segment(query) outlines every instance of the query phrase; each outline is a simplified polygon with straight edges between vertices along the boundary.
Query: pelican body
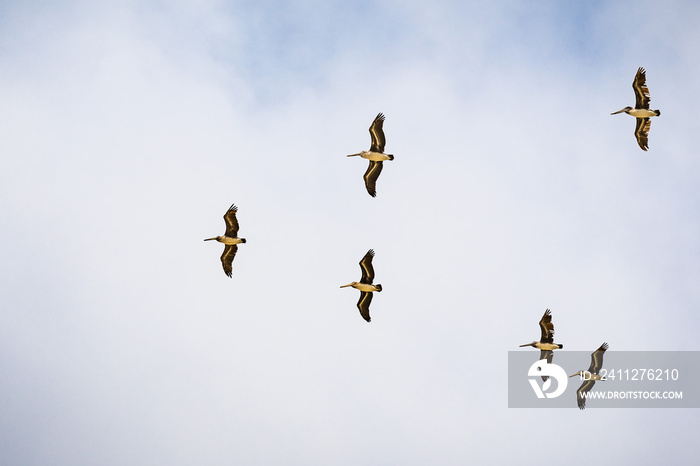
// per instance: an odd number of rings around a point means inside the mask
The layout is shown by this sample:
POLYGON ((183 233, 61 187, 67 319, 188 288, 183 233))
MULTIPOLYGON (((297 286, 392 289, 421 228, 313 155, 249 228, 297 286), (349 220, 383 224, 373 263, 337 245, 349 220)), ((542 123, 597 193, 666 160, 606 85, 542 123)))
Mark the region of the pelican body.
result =
POLYGON ((584 379, 584 381, 577 391, 577 404, 580 409, 585 409, 586 399, 582 394, 590 391, 597 381, 605 380, 599 373, 602 367, 604 352, 608 349, 608 345, 605 341, 596 351, 591 354, 591 363, 587 371, 580 371, 570 376, 570 378, 579 375, 584 379))
POLYGON ((371 137, 371 146, 369 151, 363 151, 359 153, 347 155, 348 157, 359 156, 365 159, 369 160, 369 166, 363 177, 368 192, 372 197, 376 197, 376 182, 383 167, 383 161, 395 159, 393 155, 384 153, 385 143, 385 136, 383 130, 383 123, 386 117, 380 112, 375 118, 369 129, 371 137))
POLYGON ((633 82, 633 88, 635 95, 635 107, 628 106, 616 112, 611 113, 611 115, 622 113, 628 114, 636 118, 635 137, 641 149, 647 152, 648 146, 648 134, 651 125, 650 118, 651 117, 660 115, 660 110, 652 110, 649 108, 650 100, 649 91, 646 85, 646 71, 640 66, 633 82))
MULTIPOLYGON (((540 359, 546 359, 548 363, 552 363, 553 357, 553 350, 558 349, 562 349, 564 345, 554 343, 554 326, 552 322, 551 311, 547 308, 539 323, 541 331, 541 336, 540 341, 534 341, 528 344, 518 345, 521 347, 531 346, 540 350, 540 359)), ((542 380, 547 380, 548 377, 542 376, 542 380)))
POLYGON ((381 284, 373 284, 374 276, 374 270, 372 264, 372 260, 375 254, 373 249, 370 249, 361 260, 359 264, 362 272, 362 276, 359 282, 354 281, 348 284, 342 286, 339 288, 352 287, 361 292, 357 306, 361 315, 367 322, 371 321, 369 310, 373 292, 381 292, 382 288, 381 284))
POLYGON ((232 263, 238 249, 237 244, 246 243, 246 239, 238 237, 239 224, 236 216, 237 208, 236 206, 232 204, 224 216, 226 227, 225 235, 205 239, 205 241, 215 240, 225 245, 224 251, 221 257, 222 266, 225 273, 228 277, 232 277, 232 263))

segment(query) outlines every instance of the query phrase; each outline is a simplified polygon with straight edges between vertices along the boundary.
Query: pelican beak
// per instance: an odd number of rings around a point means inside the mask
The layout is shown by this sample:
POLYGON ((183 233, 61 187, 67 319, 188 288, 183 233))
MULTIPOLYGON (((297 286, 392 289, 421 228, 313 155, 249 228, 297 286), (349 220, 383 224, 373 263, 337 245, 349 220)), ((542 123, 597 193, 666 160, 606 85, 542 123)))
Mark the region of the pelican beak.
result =
POLYGON ((360 153, 355 153, 357 154, 352 154, 346 156, 348 157, 359 156, 362 154, 360 153))
POLYGON ((348 284, 340 286, 340 288, 348 287, 352 286, 352 283, 351 283, 349 284, 348 284))
POLYGON ((626 108, 624 108, 620 110, 612 113, 610 114, 613 115, 625 112, 626 108))
POLYGON ((533 346, 533 343, 529 343, 527 344, 519 345, 519 347, 533 346))
POLYGON ((217 240, 217 237, 213 237, 213 238, 204 239, 204 241, 215 240, 217 240))

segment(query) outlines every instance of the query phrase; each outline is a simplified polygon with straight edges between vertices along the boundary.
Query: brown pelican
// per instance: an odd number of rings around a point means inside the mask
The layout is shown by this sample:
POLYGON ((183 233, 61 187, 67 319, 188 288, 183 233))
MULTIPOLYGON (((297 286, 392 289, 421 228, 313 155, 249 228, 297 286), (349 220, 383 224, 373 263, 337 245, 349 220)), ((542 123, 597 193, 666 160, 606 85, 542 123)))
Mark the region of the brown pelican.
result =
POLYGON ((646 85, 646 73, 644 68, 640 67, 637 72, 633 84, 633 88, 636 100, 634 108, 628 106, 616 112, 611 113, 611 115, 618 114, 624 112, 636 118, 636 126, 634 134, 641 149, 645 151, 648 149, 648 132, 650 128, 650 117, 660 115, 660 110, 650 110, 649 107, 650 100, 649 91, 646 85))
POLYGON ((348 157, 359 156, 369 160, 369 166, 363 177, 365 182, 366 188, 368 192, 372 197, 376 197, 376 181, 383 168, 383 161, 395 159, 393 155, 384 153, 385 143, 385 136, 383 130, 383 123, 386 117, 380 112, 374 120, 369 129, 371 137, 371 146, 369 151, 363 151, 359 153, 348 155, 348 157))
MULTIPOLYGON (((552 363, 553 357, 553 349, 563 349, 563 344, 556 344, 553 342, 554 336, 554 326, 551 320, 551 311, 547 308, 539 323, 541 331, 541 336, 540 341, 534 341, 531 343, 519 345, 519 347, 531 346, 540 349, 540 359, 546 359, 548 363, 552 363)), ((542 376, 542 380, 547 380, 547 376, 542 376)))
POLYGON ((232 262, 237 252, 239 243, 246 243, 246 238, 238 238, 239 223, 236 217, 237 207, 233 203, 223 217, 226 224, 226 230, 224 236, 218 236, 206 239, 203 241, 215 240, 225 244, 224 252, 221 257, 222 266, 225 273, 228 277, 232 277, 232 262))
POLYGON ((373 249, 370 249, 365 255, 359 263, 362 272, 362 276, 359 283, 354 281, 339 288, 350 287, 360 290, 361 294, 357 306, 362 316, 367 322, 371 321, 369 312, 369 308, 372 298, 372 292, 376 291, 381 292, 383 287, 379 284, 373 285, 374 271, 372 264, 372 260, 375 254, 373 249))
POLYGON ((604 353, 608 348, 608 343, 603 343, 596 351, 591 354, 591 363, 587 371, 580 371, 570 376, 570 378, 579 375, 581 375, 584 381, 577 391, 577 402, 580 409, 585 409, 586 401, 586 397, 581 394, 588 393, 598 380, 604 380, 599 374, 602 367, 604 353))

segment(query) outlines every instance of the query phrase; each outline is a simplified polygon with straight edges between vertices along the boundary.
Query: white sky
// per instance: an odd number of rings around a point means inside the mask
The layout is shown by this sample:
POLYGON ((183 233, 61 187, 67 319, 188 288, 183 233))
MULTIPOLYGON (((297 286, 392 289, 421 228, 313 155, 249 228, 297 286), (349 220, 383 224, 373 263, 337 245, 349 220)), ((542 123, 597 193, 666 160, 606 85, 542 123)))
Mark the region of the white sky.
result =
POLYGON ((0 463, 25 465, 224 464, 535 464, 546 458, 562 464, 583 463, 586 449, 613 463, 694 463, 697 410, 519 410, 507 408, 507 352, 540 337, 537 323, 545 308, 552 309, 557 338, 567 349, 591 352, 606 340, 614 350, 698 350, 700 287, 700 156, 693 150, 700 62, 700 4, 694 1, 632 2, 485 2, 230 2, 181 0, 172 2, 6 2, 0 5, 0 199, 4 220, 0 235, 0 463), (637 148, 633 117, 609 114, 635 102, 631 84, 638 66, 645 66, 653 106, 663 113, 652 121, 648 153, 637 148), (386 150, 397 158, 386 163, 372 200, 361 181, 367 161, 344 156, 369 148, 368 126, 379 111, 385 113, 386 150), (223 214, 231 203, 238 204, 242 238, 232 280, 224 275, 219 260, 223 247, 201 240, 224 232, 223 214), (364 323, 355 306, 359 292, 338 287, 360 277, 359 260, 372 247, 377 282, 385 288, 372 302, 372 324, 364 323))

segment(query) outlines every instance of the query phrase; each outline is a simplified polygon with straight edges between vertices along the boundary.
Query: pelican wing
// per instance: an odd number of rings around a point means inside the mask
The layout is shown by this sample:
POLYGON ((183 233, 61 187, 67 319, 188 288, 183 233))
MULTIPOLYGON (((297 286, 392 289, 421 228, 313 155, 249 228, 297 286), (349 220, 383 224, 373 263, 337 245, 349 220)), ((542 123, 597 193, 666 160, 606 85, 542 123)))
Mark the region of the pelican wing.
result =
POLYGON ((546 359, 549 364, 551 364, 553 360, 553 351, 549 350, 541 350, 540 353, 540 360, 545 359, 546 359))
POLYGON ((646 85, 646 76, 644 68, 640 67, 637 72, 637 73, 633 82, 633 88, 635 95, 635 108, 640 109, 649 109, 650 100, 648 87, 646 85))
POLYGON ((362 259, 359 263, 362 272, 362 276, 360 282, 364 284, 372 284, 375 275, 374 270, 372 264, 372 260, 375 254, 373 249, 370 249, 362 259))
POLYGON ((634 134, 641 149, 645 151, 648 149, 648 133, 650 129, 651 123, 650 118, 636 118, 636 125, 634 134))
POLYGON ((603 343, 596 351, 591 354, 591 363, 588 370, 591 374, 599 374, 600 369, 602 368, 604 352, 608 349, 608 343, 603 343))
POLYGON ((369 161, 369 166, 363 177, 365 182, 366 188, 368 192, 372 197, 376 197, 376 182, 382 170, 383 166, 383 162, 379 161, 369 161))
POLYGON ((578 406, 581 410, 585 409, 586 402, 586 398, 582 393, 588 393, 592 388, 595 384, 595 380, 585 380, 582 384, 577 391, 577 402, 578 406))
POLYGON ((369 310, 369 307, 372 300, 373 292, 361 292, 361 294, 357 304, 359 310, 361 315, 367 322, 371 321, 369 310))
POLYGON ((551 320, 551 310, 547 309, 539 323, 541 330, 541 336, 540 343, 553 343, 554 337, 554 326, 551 320))
POLYGON ((385 136, 383 130, 383 123, 386 117, 381 113, 379 113, 374 120, 372 124, 369 129, 371 137, 371 145, 370 152, 376 152, 383 153, 385 145, 385 136))
POLYGON ((221 257, 221 260, 224 271, 228 277, 232 277, 232 263, 238 249, 238 246, 234 244, 235 245, 226 245, 223 253, 221 257))
POLYGON ((235 205, 231 205, 231 206, 228 210, 224 216, 226 227, 225 235, 233 238, 237 237, 238 232, 239 228, 239 224, 236 216, 237 208, 235 205))
MULTIPOLYGON (((540 360, 545 359, 547 360, 548 364, 551 364, 553 360, 553 351, 549 350, 541 350, 540 353, 540 360)), ((548 376, 541 376, 542 380, 545 381, 548 379, 548 376)))

